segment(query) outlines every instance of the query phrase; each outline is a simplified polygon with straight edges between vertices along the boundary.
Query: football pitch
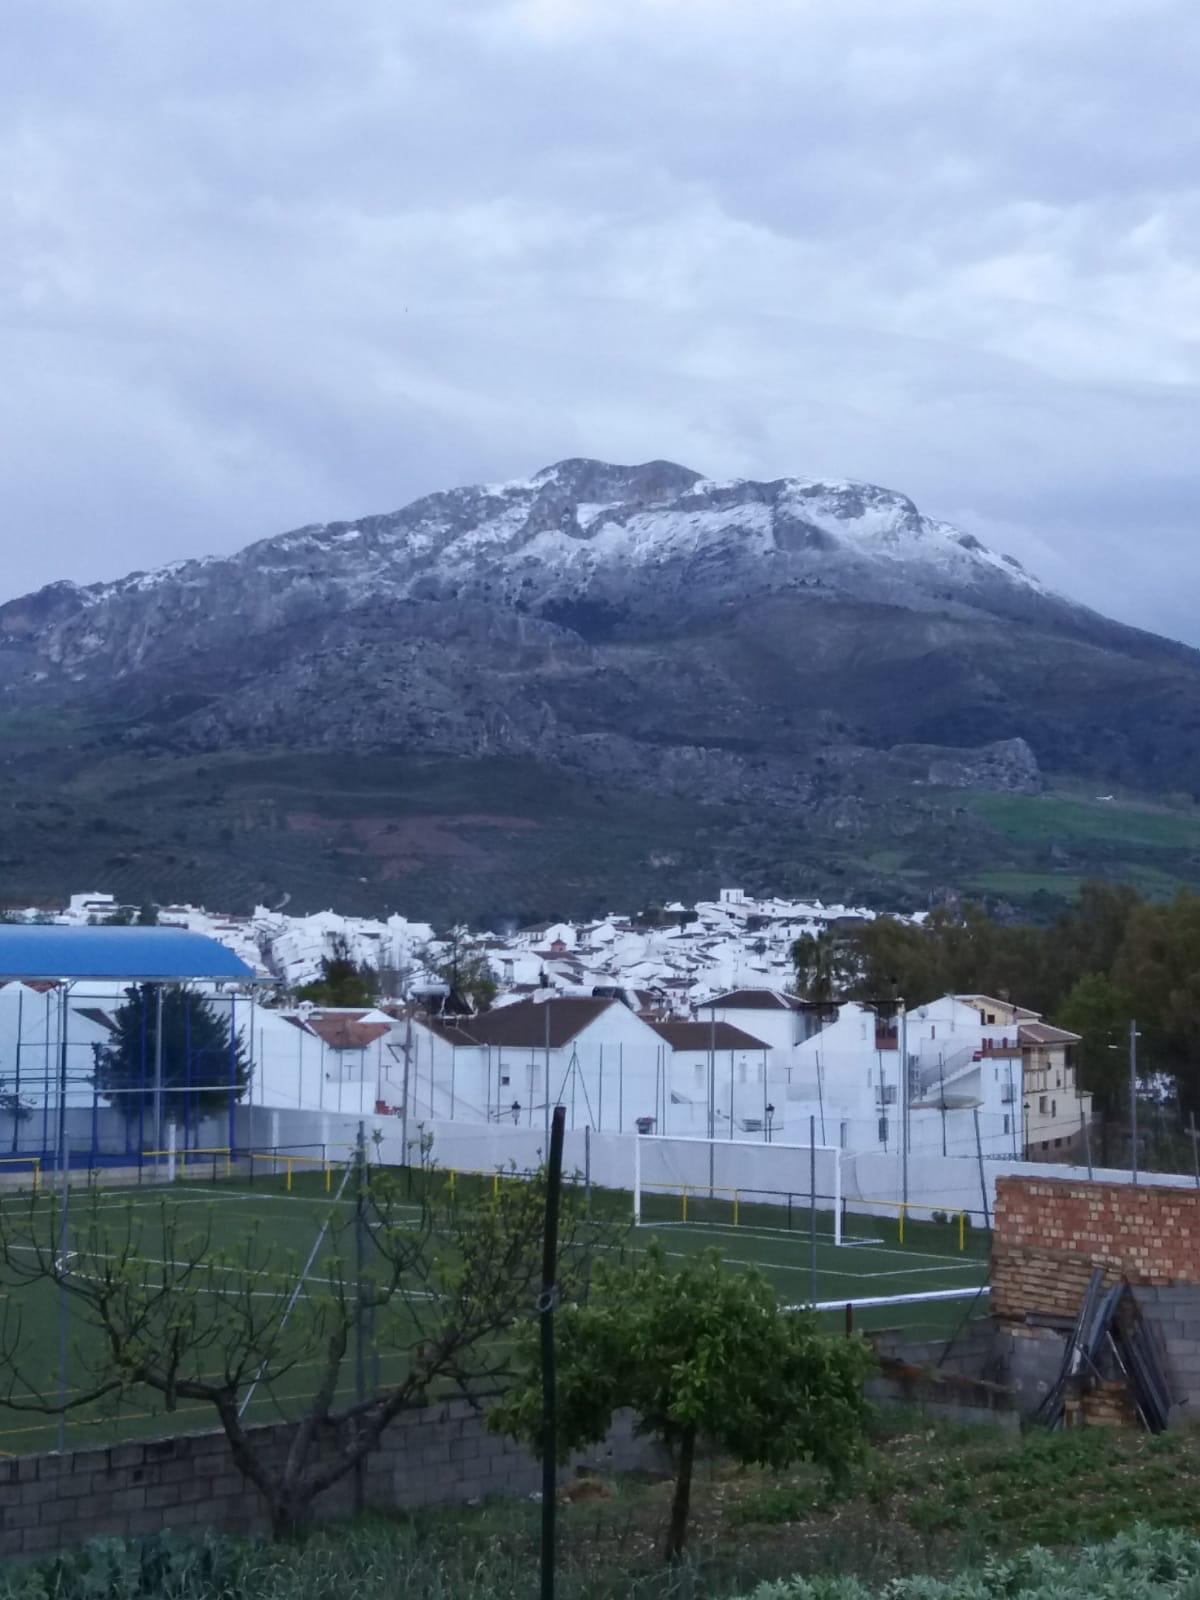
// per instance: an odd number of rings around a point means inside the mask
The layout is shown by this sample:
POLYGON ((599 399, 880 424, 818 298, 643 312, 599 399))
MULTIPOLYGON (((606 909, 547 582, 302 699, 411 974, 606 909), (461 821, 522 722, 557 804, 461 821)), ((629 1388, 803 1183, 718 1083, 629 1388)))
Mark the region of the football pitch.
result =
MULTIPOLYGON (((902 1231, 897 1218, 846 1216, 841 1244, 834 1243, 831 1217, 799 1208, 743 1207, 735 1223, 723 1208, 696 1196, 683 1221, 678 1197, 662 1195, 643 1214, 643 1221, 606 1246, 635 1254, 657 1244, 671 1265, 716 1248, 733 1274, 755 1267, 767 1276, 784 1306, 819 1305, 822 1320, 832 1332, 845 1328, 848 1302, 855 1330, 903 1328, 917 1338, 947 1337, 969 1317, 986 1313, 987 1299, 974 1293, 987 1283, 988 1236, 982 1230, 910 1220, 902 1231)), ((334 1195, 340 1174, 311 1170, 247 1181, 240 1177, 200 1182, 187 1175, 170 1186, 71 1194, 70 1211, 74 1226, 93 1216, 118 1239, 133 1227, 139 1254, 151 1273, 168 1271, 170 1261, 200 1239, 213 1258, 234 1259, 252 1240, 266 1299, 296 1284, 330 1214, 349 1220, 354 1202, 334 1195)), ((100 1340, 84 1305, 49 1282, 15 1283, 8 1273, 0 1294, 8 1344, 18 1335, 23 1367, 47 1398, 86 1387, 88 1359, 100 1340)), ((123 1439, 211 1429, 217 1424, 211 1405, 182 1399, 167 1413, 157 1396, 139 1390, 134 1398, 72 1410, 61 1428, 59 1418, 0 1407, 0 1455, 106 1445, 123 1439)), ((308 1376, 300 1365, 270 1392, 256 1391, 245 1414, 248 1424, 276 1421, 287 1416, 289 1398, 304 1395, 308 1376)), ((589 1200, 598 1213, 618 1222, 632 1219, 631 1196, 596 1190, 589 1200)), ((334 1268, 329 1243, 317 1248, 301 1292, 319 1293, 334 1268)), ((384 1349, 371 1353, 371 1376, 383 1384, 402 1370, 403 1354, 384 1349)), ((421 1209, 415 1198, 400 1205, 396 1220, 417 1222, 421 1209)), ((355 1384, 353 1364, 346 1362, 339 1399, 349 1398, 355 1384)), ((8 1194, 0 1204, 30 1214, 30 1197, 8 1194)), ((463 1178, 458 1192, 464 1198, 491 1178, 463 1178)), ((51 1201, 45 1194, 32 1204, 48 1221, 51 1201)))

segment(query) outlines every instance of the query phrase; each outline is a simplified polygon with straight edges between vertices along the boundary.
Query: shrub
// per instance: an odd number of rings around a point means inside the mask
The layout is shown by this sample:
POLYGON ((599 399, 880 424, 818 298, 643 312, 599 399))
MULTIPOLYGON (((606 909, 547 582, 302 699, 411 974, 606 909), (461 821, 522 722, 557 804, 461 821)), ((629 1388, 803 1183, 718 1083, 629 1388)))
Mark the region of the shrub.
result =
POLYGON ((1011 1559, 990 1561, 978 1569, 943 1580, 921 1577, 900 1578, 874 1596, 855 1579, 800 1579, 764 1584, 743 1600, 1192 1600, 1200 1580, 1200 1540, 1177 1530, 1154 1530, 1142 1526, 1073 1556, 1060 1557, 1036 1546, 1011 1559))

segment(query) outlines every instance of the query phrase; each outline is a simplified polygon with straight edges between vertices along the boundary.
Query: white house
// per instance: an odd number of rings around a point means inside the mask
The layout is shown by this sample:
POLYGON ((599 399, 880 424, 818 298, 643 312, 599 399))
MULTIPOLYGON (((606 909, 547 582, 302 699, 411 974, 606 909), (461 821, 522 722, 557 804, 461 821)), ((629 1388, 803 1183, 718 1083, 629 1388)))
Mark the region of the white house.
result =
POLYGON ((726 1023, 742 1030, 768 1046, 772 1064, 781 1067, 791 1059, 794 1049, 812 1030, 811 1009, 792 996, 773 989, 744 987, 720 994, 695 1006, 692 1011, 698 1021, 726 1023))

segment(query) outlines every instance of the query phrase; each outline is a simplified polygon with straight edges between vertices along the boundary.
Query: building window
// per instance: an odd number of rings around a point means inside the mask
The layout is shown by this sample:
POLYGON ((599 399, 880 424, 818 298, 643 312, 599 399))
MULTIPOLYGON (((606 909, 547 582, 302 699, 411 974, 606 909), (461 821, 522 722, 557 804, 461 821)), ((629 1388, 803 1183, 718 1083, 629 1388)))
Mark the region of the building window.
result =
POLYGON ((1054 1148, 1060 1148, 1063 1142, 1061 1138, 1055 1138, 1054 1143, 1054 1148))
POLYGON ((1057 1114, 1057 1102, 1055 1100, 1051 1102, 1051 1114, 1052 1118, 1056 1118, 1057 1114))
POLYGON ((843 1119, 840 1123, 840 1130, 839 1134, 840 1148, 844 1149, 848 1148, 849 1122, 843 1119))
POLYGON ((878 1126, 878 1134, 879 1142, 886 1146, 888 1138, 888 1118, 885 1116, 880 1116, 878 1126))
POLYGON ((1039 1098, 1039 1113, 1045 1115, 1047 1111, 1047 1096, 1042 1094, 1039 1098))
POLYGON ((1006 1136, 1011 1132, 1010 1124, 1010 1116, 1006 1112, 1003 1119, 1003 1132, 1006 1136))
POLYGON ((695 1074, 695 1080, 698 1085, 703 1085, 704 1069, 703 1064, 698 1062, 695 1066, 694 1070, 695 1074))
POLYGON ((996 1014, 990 1012, 985 1014, 985 1023, 993 1026, 996 1022, 996 1014))
POLYGON ((500 1085, 503 1087, 507 1087, 510 1083, 510 1076, 506 1073, 500 1076, 500 1085))

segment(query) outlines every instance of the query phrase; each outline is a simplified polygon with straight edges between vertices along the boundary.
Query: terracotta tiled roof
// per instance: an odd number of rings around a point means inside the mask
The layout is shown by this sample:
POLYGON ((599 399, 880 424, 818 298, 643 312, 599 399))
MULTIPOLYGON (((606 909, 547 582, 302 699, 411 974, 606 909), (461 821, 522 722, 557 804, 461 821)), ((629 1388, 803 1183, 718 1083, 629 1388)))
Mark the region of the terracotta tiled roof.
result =
POLYGON ((1040 1044, 1069 1044, 1079 1042, 1081 1036, 1043 1023, 1022 1023, 1018 1030, 1021 1043, 1040 1044))
POLYGON ((391 1031, 392 1024, 387 1022, 366 1023, 361 1020, 366 1013, 333 1012, 329 1013, 313 1012, 308 1019, 308 1028, 329 1047, 340 1050, 363 1050, 391 1031))
POLYGON ((431 1019, 427 1020, 423 1019, 422 1024, 426 1029, 444 1042, 452 1046, 477 1048, 480 1042, 472 1037, 463 1026, 445 1023, 431 1019))
POLYGON ((709 1022, 691 1021, 651 1022, 650 1026, 676 1051, 698 1051, 743 1049, 762 1050, 770 1047, 761 1040, 726 1022, 719 1022, 713 1027, 709 1022))
POLYGON ((713 1008, 724 1009, 769 1010, 794 1010, 798 1008, 794 998, 771 989, 761 988, 742 988, 713 998, 698 1005, 695 1009, 699 1010, 713 1008))
POLYGON ((609 998, 567 996, 538 1002, 524 1001, 464 1020, 463 1026, 478 1043, 516 1047, 545 1048, 548 1039, 550 1048, 559 1048, 572 1040, 592 1022, 611 1007, 622 1003, 609 998))

